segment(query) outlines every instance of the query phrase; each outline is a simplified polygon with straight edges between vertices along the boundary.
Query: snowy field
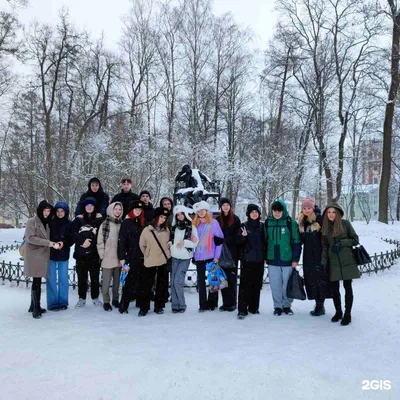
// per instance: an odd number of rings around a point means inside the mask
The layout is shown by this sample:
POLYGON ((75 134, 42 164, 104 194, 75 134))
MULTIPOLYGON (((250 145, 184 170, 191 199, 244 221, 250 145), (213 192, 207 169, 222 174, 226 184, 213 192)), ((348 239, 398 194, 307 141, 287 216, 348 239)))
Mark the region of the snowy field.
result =
MULTIPOLYGON (((294 316, 273 316, 272 300, 268 284, 262 292, 260 315, 251 315, 243 321, 236 320, 236 313, 221 313, 217 311, 199 314, 195 290, 186 293, 188 308, 187 313, 174 315, 168 306, 164 315, 149 314, 144 318, 137 318, 137 309, 131 306, 129 315, 121 315, 115 310, 109 314, 87 302, 85 309, 76 310, 72 307, 63 312, 45 314, 41 320, 34 320, 27 311, 30 300, 30 290, 7 283, 0 286, 0 318, 1 322, 0 363, 0 399, 97 399, 101 400, 128 399, 158 400, 177 399, 205 400, 212 399, 308 399, 383 399, 400 400, 400 264, 396 264, 390 270, 369 276, 365 275, 354 283, 355 298, 351 326, 345 327, 329 322, 335 308, 329 299, 326 305, 327 315, 316 318, 309 315, 312 305, 310 301, 295 301, 293 305, 294 316), (391 390, 362 390, 364 380, 390 380, 391 390)), ((400 224, 391 225, 354 223, 355 228, 370 253, 389 250, 393 247, 381 241, 380 237, 400 239, 400 224)), ((0 231, 0 246, 21 239, 23 230, 0 231)), ((73 306, 77 300, 77 291, 70 291, 70 302, 73 306)), ((0 260, 12 261, 9 252, 0 255, 0 260)), ((45 300, 45 289, 41 297, 45 300)))

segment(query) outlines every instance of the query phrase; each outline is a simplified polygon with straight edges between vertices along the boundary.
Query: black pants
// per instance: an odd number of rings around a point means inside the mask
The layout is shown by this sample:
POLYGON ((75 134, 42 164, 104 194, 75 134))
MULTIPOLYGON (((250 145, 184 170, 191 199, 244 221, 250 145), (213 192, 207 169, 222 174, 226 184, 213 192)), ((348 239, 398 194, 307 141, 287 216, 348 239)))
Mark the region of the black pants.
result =
POLYGON ((218 292, 209 293, 207 300, 206 281, 206 264, 214 260, 209 258, 209 260, 199 261, 195 261, 197 273, 197 285, 199 296, 199 309, 206 310, 210 308, 216 308, 218 304, 218 292))
POLYGON ((239 292, 239 297, 238 312, 246 314, 249 312, 256 313, 259 309, 260 297, 260 293, 262 286, 264 270, 264 262, 251 263, 249 262, 241 262, 241 268, 239 292))
POLYGON ((141 272, 140 287, 140 292, 139 303, 141 311, 148 312, 150 308, 151 295, 151 291, 155 281, 156 273, 157 275, 156 289, 154 309, 159 309, 165 307, 165 288, 168 284, 166 279, 167 275, 167 268, 166 264, 156 267, 143 267, 141 272))
POLYGON ((237 303, 237 285, 238 261, 235 261, 235 268, 222 268, 227 278, 228 287, 221 291, 223 303, 223 306, 230 307, 236 307, 237 303))
POLYGON ((121 304, 123 304, 128 308, 130 302, 138 298, 139 296, 140 280, 144 266, 143 265, 143 261, 138 261, 134 263, 130 263, 130 268, 127 276, 126 277, 124 285, 122 291, 121 304))
MULTIPOLYGON (((344 279, 343 284, 345 291, 345 298, 353 298, 352 280, 345 280, 344 279)), ((340 293, 340 281, 333 281, 332 283, 331 281, 332 297, 335 298, 339 298, 339 300, 341 296, 340 293)))
POLYGON ((99 283, 100 263, 98 259, 90 259, 84 260, 84 259, 76 262, 76 267, 78 278, 78 294, 80 299, 86 299, 88 272, 90 276, 91 299, 97 299, 99 296, 99 283))

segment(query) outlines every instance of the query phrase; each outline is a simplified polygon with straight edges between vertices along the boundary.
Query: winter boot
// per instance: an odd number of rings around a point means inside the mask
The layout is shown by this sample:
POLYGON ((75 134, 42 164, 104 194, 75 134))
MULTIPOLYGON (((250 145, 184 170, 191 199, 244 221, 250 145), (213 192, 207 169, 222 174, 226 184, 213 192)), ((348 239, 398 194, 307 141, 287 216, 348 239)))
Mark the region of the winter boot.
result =
POLYGON ((32 309, 32 317, 36 319, 37 319, 41 318, 40 305, 40 291, 37 289, 32 289, 31 292, 31 298, 33 306, 32 309))
POLYGON ((315 309, 309 313, 313 316, 318 316, 325 315, 324 300, 321 301, 317 300, 316 302, 315 309))
POLYGON ((104 311, 112 311, 112 307, 111 307, 110 303, 104 303, 103 307, 104 311))
POLYGON ((121 314, 126 313, 128 313, 128 309, 129 305, 130 302, 124 297, 122 297, 120 303, 119 307, 119 311, 121 314))
POLYGON ((339 297, 332 297, 333 300, 336 312, 334 316, 331 318, 331 322, 337 322, 342 319, 343 315, 342 309, 341 306, 341 298, 339 297))
POLYGON ((343 318, 341 322, 341 325, 345 326, 350 324, 351 322, 351 312, 353 301, 353 296, 345 296, 345 312, 343 318))
POLYGON ((273 314, 277 316, 280 316, 281 315, 283 310, 281 309, 283 308, 275 308, 274 312, 273 314))
POLYGON ((118 300, 114 300, 113 299, 112 304, 115 308, 119 308, 120 306, 120 302, 118 300))
POLYGON ((237 318, 241 320, 244 319, 245 319, 246 315, 245 313, 242 312, 238 313, 238 314, 237 318))

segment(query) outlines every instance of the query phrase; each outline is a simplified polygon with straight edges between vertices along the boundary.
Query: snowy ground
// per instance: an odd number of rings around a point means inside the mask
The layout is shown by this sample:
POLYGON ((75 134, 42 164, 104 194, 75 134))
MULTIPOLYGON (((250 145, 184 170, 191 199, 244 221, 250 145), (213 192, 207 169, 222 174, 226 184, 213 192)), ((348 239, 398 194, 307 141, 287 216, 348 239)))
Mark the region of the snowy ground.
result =
MULTIPOLYGON (((294 316, 273 317, 271 295, 268 284, 263 289, 259 316, 250 316, 243 321, 236 320, 236 313, 213 312, 198 314, 197 294, 193 290, 187 294, 188 311, 184 314, 173 315, 168 307, 162 316, 151 313, 145 318, 138 318, 136 309, 132 307, 129 315, 121 315, 115 310, 109 314, 89 303, 81 310, 70 309, 57 313, 46 313, 41 320, 35 320, 27 313, 30 292, 22 286, 0 285, 0 311, 1 331, 0 354, 0 399, 141 399, 145 400, 172 399, 296 399, 383 399, 398 400, 400 396, 400 264, 396 264, 391 270, 368 276, 354 282, 355 299, 352 325, 345 327, 331 323, 330 318, 334 310, 331 301, 326 303, 327 316, 315 318, 308 315, 313 302, 294 301, 294 316), (391 390, 362 390, 363 380, 391 380, 391 390)), ((381 236, 400 239, 400 225, 386 226, 379 224, 354 224, 364 243, 371 253, 389 249, 385 243, 378 241, 381 236)), ((6 240, 18 240, 0 230, 0 247, 6 240)), ((77 300, 77 292, 71 290, 70 301, 73 306, 77 300)))

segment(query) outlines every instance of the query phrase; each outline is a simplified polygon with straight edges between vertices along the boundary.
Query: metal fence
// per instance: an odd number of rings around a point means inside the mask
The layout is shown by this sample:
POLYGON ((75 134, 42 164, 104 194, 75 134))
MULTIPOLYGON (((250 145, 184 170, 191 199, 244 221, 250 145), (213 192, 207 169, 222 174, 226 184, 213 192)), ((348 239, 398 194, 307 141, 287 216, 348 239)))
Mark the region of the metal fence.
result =
MULTIPOLYGON (((371 263, 365 265, 359 266, 360 273, 369 275, 374 272, 377 273, 386 269, 390 269, 391 267, 400 256, 400 242, 395 240, 382 238, 382 240, 388 243, 396 245, 396 249, 394 250, 378 253, 371 256, 371 263)), ((16 282, 18 287, 20 283, 24 283, 28 287, 31 282, 31 278, 23 276, 23 264, 19 263, 15 264, 3 261, 0 264, 0 281, 3 285, 7 282, 16 282)), ((197 274, 195 266, 191 264, 186 275, 185 286, 187 288, 197 288, 197 274)), ((73 266, 69 268, 69 285, 75 290, 78 285, 76 267, 73 266)), ((0 248, 0 254, 6 251, 16 250, 20 247, 17 245, 13 245, 9 246, 4 246, 0 248)), ((265 265, 263 284, 269 284, 267 269, 265 265)), ((239 269, 238 276, 240 276, 240 264, 239 269)), ((100 277, 100 283, 102 281, 100 277)))

